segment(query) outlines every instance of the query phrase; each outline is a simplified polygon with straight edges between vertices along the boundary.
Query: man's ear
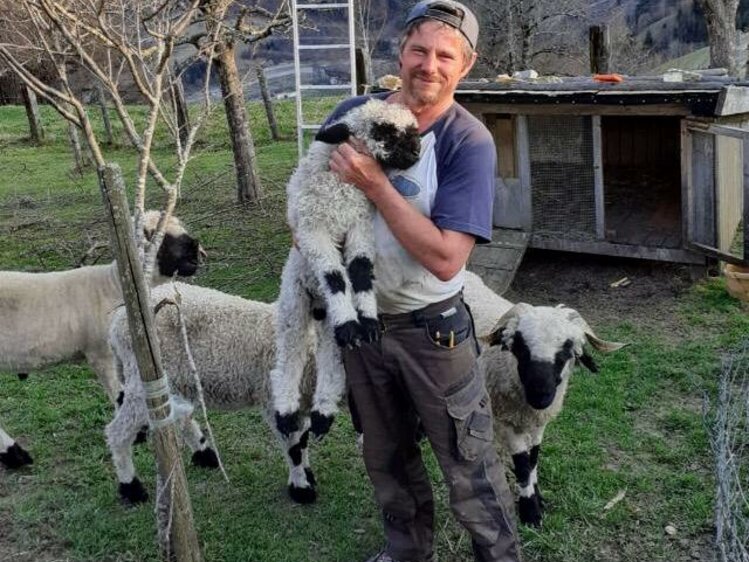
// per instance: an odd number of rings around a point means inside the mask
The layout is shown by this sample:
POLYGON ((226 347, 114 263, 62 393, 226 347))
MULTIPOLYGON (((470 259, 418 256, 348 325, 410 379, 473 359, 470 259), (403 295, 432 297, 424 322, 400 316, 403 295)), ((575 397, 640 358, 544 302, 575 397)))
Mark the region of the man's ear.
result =
POLYGON ((315 137, 315 140, 328 144, 338 144, 342 143, 348 139, 351 133, 349 127, 344 123, 338 123, 324 129, 319 130, 315 137))

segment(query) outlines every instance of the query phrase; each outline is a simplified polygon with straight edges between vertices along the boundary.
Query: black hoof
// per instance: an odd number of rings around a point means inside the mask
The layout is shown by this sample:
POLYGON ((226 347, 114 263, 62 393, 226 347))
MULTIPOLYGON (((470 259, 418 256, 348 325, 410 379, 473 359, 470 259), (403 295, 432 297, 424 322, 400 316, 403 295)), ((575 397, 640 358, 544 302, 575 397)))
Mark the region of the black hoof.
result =
POLYGON ((378 320, 359 314, 360 334, 362 342, 372 343, 377 341, 380 339, 381 333, 380 326, 378 320))
POLYGON ((530 497, 520 497, 518 501, 518 512, 520 521, 527 525, 540 528, 542 520, 542 510, 537 497, 535 494, 530 497))
POLYGON ((359 322, 352 320, 334 328, 334 336, 337 344, 341 347, 346 347, 351 348, 360 346, 361 340, 359 322))
POLYGON ((192 460, 193 465, 204 468, 218 468, 219 466, 218 458, 215 452, 212 448, 209 447, 203 450, 198 450, 193 453, 192 460))
POLYGON ((287 437, 292 433, 299 431, 299 417, 298 412, 282 415, 276 411, 275 416, 276 427, 281 434, 287 437))
POLYGON ((326 416, 317 411, 312 411, 310 415, 311 424, 310 429, 313 434, 319 439, 320 439, 329 432, 335 417, 333 416, 326 416))
POLYGON ((316 479, 313 472, 311 468, 308 467, 304 469, 305 475, 310 485, 314 488, 316 484, 316 479))
POLYGON ((28 378, 29 374, 27 373, 18 373, 18 376, 19 380, 25 380, 28 378))
POLYGON ((148 426, 144 425, 138 432, 134 441, 134 444, 139 444, 147 442, 148 436, 148 426))
POLYGON ((1 463, 8 468, 12 469, 19 468, 26 465, 33 464, 33 460, 27 451, 25 450, 16 443, 15 443, 3 453, 0 453, 0 463, 1 463))
POLYGON ((289 484, 288 491, 290 497, 295 503, 302 504, 310 504, 315 502, 317 494, 313 487, 306 487, 308 488, 299 487, 289 484))
POLYGON ((120 498, 125 505, 135 505, 146 502, 149 496, 138 478, 134 477, 130 483, 124 483, 120 482, 119 489, 120 498))

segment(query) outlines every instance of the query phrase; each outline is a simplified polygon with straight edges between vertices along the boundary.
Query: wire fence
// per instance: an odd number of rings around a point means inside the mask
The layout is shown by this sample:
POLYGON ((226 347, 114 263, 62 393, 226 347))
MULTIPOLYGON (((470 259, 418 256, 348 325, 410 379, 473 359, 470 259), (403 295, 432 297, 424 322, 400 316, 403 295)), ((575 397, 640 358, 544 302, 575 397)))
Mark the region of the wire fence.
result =
POLYGON ((716 548, 719 562, 749 562, 749 339, 736 351, 728 354, 724 357, 715 400, 705 399, 705 418, 708 422, 709 434, 715 462, 716 484, 716 506, 715 510, 716 548))

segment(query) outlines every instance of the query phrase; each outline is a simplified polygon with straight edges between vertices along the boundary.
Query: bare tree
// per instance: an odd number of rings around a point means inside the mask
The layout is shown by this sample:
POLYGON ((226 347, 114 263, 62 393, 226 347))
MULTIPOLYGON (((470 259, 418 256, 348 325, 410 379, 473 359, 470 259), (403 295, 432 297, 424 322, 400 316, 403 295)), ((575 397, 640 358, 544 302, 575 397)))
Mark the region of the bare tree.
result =
POLYGON ((647 47, 633 35, 627 23, 625 13, 621 8, 612 13, 607 22, 609 30, 611 57, 611 71, 631 75, 635 75, 651 68, 657 63, 658 57, 651 48, 647 47))
MULTIPOLYGON (((177 118, 164 98, 173 80, 170 61, 175 45, 199 14, 199 1, 144 0, 135 3, 112 0, 17 0, 29 26, 22 32, 5 33, 0 42, 0 58, 37 96, 41 96, 61 115, 82 132, 99 172, 99 181, 112 231, 112 247, 116 255, 140 372, 146 386, 149 415, 155 428, 154 438, 159 476, 156 498, 159 505, 158 530, 165 556, 169 559, 172 552, 178 561, 198 562, 201 556, 192 520, 192 511, 174 429, 171 403, 153 330, 146 279, 151 277, 166 223, 174 208, 198 128, 208 116, 211 108, 207 77, 204 85, 203 110, 183 143, 178 132, 177 118), (89 79, 97 80, 106 91, 129 139, 138 152, 133 227, 130 221, 122 174, 118 166, 108 161, 93 128, 80 92, 69 77, 68 66, 72 60, 84 69, 89 79), (146 241, 143 232, 144 204, 148 175, 152 178, 163 194, 164 206, 156 232, 146 241), (157 125, 165 126, 175 140, 177 163, 166 177, 152 155, 152 146, 157 125), (147 108, 145 123, 139 130, 121 96, 122 76, 128 76, 147 108), (24 61, 35 55, 44 59, 56 72, 57 78, 52 84, 43 81, 30 72, 24 61)), ((215 38, 202 44, 208 59, 212 61, 215 38)))
POLYGON ((364 63, 364 72, 363 81, 368 84, 374 84, 375 80, 372 57, 385 29, 388 22, 388 3, 381 0, 357 0, 354 4, 354 13, 357 36, 357 45, 362 51, 364 63))
POLYGON ((583 0, 508 0, 500 3, 490 0, 477 0, 476 4, 481 23, 481 31, 478 50, 480 64, 494 72, 510 72, 532 68, 543 72, 558 73, 563 60, 573 60, 576 65, 586 67, 584 63, 587 59, 587 42, 581 39, 587 31, 587 2, 583 0))
POLYGON ((194 45, 199 53, 205 52, 202 46, 207 37, 218 39, 213 53, 213 61, 217 70, 229 128, 237 178, 237 194, 239 203, 250 203, 258 200, 262 193, 262 189, 257 171, 253 136, 250 130, 243 88, 236 60, 236 51, 238 43, 253 44, 271 35, 274 30, 288 28, 291 21, 286 0, 282 1, 278 9, 274 13, 257 4, 248 6, 234 0, 200 0, 202 29, 185 38, 181 43, 194 45))
POLYGON ((710 66, 726 68, 729 74, 736 77, 738 69, 736 61, 736 18, 739 0, 697 0, 704 13, 708 31, 708 37, 710 49, 710 66))

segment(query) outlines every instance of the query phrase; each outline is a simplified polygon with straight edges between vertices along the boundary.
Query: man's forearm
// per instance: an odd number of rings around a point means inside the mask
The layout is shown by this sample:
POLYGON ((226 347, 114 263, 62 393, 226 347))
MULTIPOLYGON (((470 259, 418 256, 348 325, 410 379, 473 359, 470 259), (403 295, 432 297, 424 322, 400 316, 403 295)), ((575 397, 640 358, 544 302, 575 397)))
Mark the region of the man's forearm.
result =
POLYGON ((473 236, 458 232, 441 229, 434 224, 431 219, 423 215, 404 198, 400 194, 389 181, 382 183, 377 189, 369 191, 368 196, 375 205, 395 237, 411 256, 440 280, 446 281, 454 277, 466 262, 475 242, 473 236))

